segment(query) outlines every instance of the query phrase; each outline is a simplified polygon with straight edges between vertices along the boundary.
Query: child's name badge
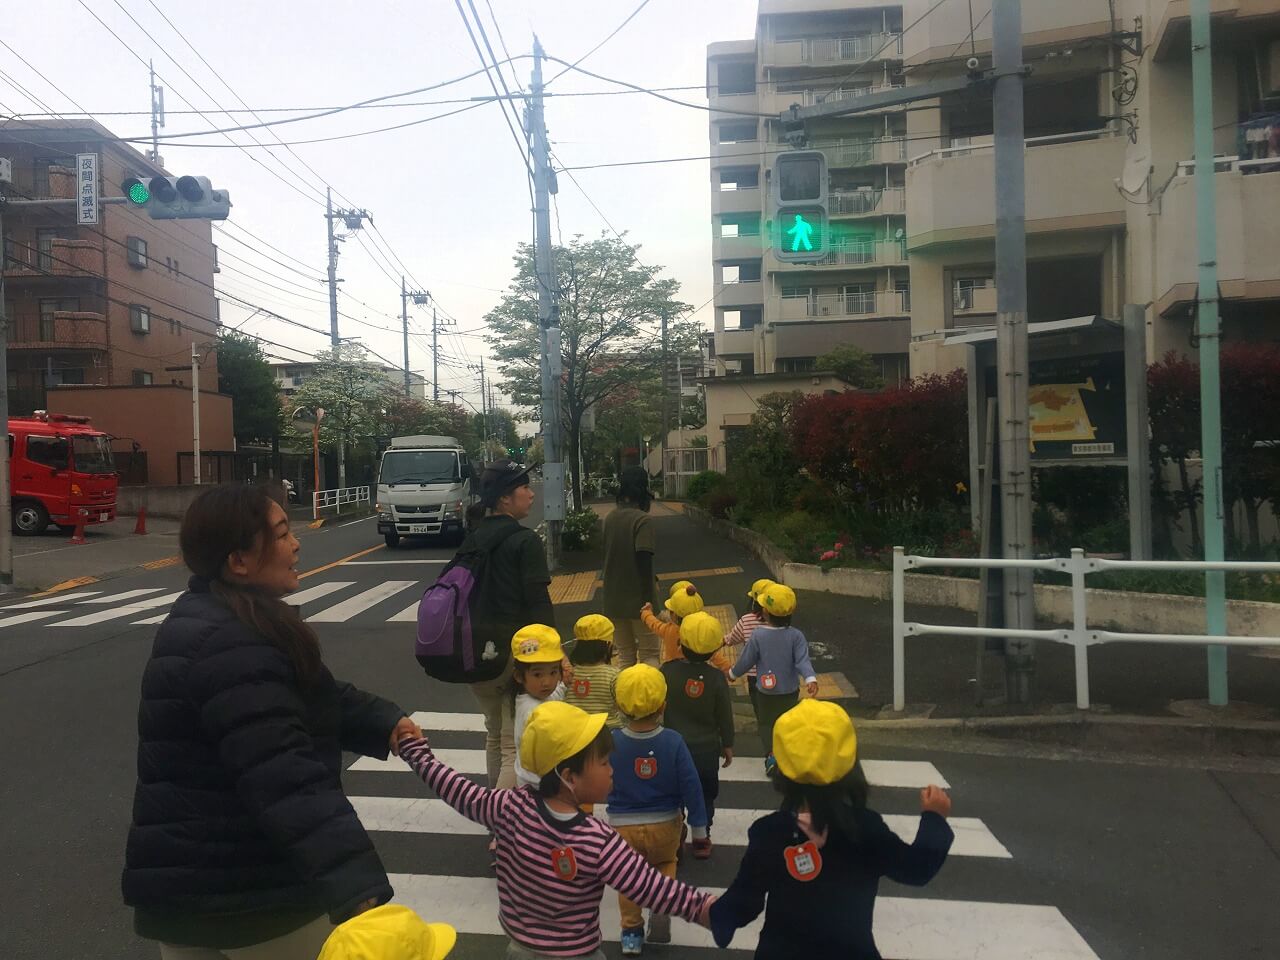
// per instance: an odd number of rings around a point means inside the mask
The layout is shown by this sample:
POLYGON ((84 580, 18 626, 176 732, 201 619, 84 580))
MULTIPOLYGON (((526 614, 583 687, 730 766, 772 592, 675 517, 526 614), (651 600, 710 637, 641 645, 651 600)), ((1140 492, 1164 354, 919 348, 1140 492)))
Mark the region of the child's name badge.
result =
POLYGON ((634 765, 635 774, 640 779, 645 780, 654 778, 657 774, 658 770, 658 763, 656 757, 649 756, 635 758, 634 765))
POLYGON ((587 697, 590 693, 590 680, 585 678, 580 679, 574 679, 573 684, 573 689, 575 696, 583 698, 587 697))
POLYGON ((689 698, 696 699, 701 697, 705 689, 704 681, 700 678, 691 678, 686 681, 684 689, 686 694, 689 698))
POLYGON ((578 870, 575 854, 572 847, 565 846, 551 851, 551 860, 554 872, 558 879, 567 882, 576 878, 578 870))
POLYGON ((822 860, 820 852, 813 841, 807 841, 801 844, 785 848, 784 855, 788 872, 796 881, 805 882, 813 880, 820 874, 822 867, 822 860))
POLYGON ((762 690, 771 691, 777 687, 777 678, 775 674, 771 673, 761 673, 758 679, 759 686, 762 690))

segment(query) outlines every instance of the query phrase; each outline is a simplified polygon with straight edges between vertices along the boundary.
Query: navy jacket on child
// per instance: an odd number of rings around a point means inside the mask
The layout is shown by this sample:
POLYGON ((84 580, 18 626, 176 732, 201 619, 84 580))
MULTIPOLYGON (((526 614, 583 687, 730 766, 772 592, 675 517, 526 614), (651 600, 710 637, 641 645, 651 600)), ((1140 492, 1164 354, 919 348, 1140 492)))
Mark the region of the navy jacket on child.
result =
POLYGON ((734 746, 734 733, 731 692, 722 672, 708 663, 673 659, 662 665, 661 670, 667 683, 668 695, 664 718, 665 725, 682 736, 692 754, 707 753, 718 756, 722 748, 734 746))
POLYGON ((765 918, 754 960, 780 960, 796 956, 796 944, 804 944, 804 955, 845 960, 881 960, 871 930, 879 879, 883 876, 907 885, 924 886, 940 870, 955 836, 944 818, 933 812, 922 813, 915 841, 909 846, 893 833, 875 811, 863 810, 857 816, 859 835, 854 841, 831 830, 816 840, 789 811, 779 811, 757 820, 749 829, 748 846, 735 881, 710 909, 710 926, 718 947, 728 947, 736 929, 753 921, 764 908, 765 918))
POLYGON ((689 751, 682 737, 674 731, 659 727, 653 731, 637 732, 625 727, 614 732, 611 759, 613 770, 613 787, 608 799, 609 820, 612 825, 659 822, 661 814, 686 809, 688 822, 694 836, 705 836, 707 821, 700 782, 689 751))

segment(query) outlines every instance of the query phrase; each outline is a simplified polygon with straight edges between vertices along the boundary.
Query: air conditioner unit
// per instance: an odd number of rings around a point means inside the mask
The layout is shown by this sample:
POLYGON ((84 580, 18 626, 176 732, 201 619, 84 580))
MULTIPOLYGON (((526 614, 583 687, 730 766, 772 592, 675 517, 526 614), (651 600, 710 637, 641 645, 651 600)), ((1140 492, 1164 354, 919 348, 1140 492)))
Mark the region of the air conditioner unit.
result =
POLYGON ((137 268, 146 268, 148 264, 147 242, 142 238, 129 235, 127 239, 127 262, 129 266, 137 268))

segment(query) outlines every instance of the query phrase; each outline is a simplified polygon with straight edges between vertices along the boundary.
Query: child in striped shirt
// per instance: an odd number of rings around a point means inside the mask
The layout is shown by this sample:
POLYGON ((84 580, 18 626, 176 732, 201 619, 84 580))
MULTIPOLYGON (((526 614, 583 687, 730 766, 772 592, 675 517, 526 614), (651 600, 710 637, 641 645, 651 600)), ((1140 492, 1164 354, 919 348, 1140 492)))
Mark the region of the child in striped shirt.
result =
POLYGON ((619 728, 622 724, 614 697, 616 679, 620 671, 618 667, 612 664, 614 625, 606 616, 591 613, 579 619, 574 626, 575 644, 569 655, 573 673, 567 685, 565 700, 589 713, 604 712, 608 715, 607 725, 610 730, 619 728))
MULTIPOLYGON (((751 602, 750 610, 741 617, 725 637, 725 649, 730 652, 734 662, 741 655, 755 629, 764 624, 763 612, 758 600, 759 595, 768 587, 774 584, 773 580, 765 578, 755 580, 747 594, 751 602)), ((753 665, 746 675, 750 700, 758 722, 757 693, 757 669, 753 665)))
POLYGON ((605 713, 589 714, 569 704, 553 701, 539 705, 530 717, 518 749, 523 765, 539 777, 538 786, 506 790, 483 788, 437 759, 425 739, 409 737, 401 740, 398 753, 443 800, 467 818, 491 828, 498 841, 497 883, 500 921, 511 942, 506 956, 524 960, 548 957, 602 960, 599 906, 606 885, 659 914, 674 915, 705 926, 714 897, 660 873, 635 852, 607 823, 580 812, 580 803, 604 803, 612 786, 611 766, 612 734, 605 727, 605 713))

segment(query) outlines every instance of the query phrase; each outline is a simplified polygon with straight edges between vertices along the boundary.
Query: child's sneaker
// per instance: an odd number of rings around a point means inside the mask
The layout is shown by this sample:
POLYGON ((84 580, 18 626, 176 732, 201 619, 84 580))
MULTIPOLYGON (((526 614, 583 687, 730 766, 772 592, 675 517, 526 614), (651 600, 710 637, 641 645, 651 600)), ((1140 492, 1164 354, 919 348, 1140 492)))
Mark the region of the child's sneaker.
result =
POLYGON ((623 956, 638 956, 642 953, 645 936, 645 932, 643 927, 628 929, 624 929, 621 934, 621 952, 623 956))
POLYGON ((776 767, 776 761, 773 754, 771 753, 764 758, 764 769, 767 776, 772 774, 773 771, 776 767))
POLYGON ((647 941, 652 943, 659 944, 667 944, 671 942, 671 919, 669 915, 664 914, 650 913, 647 941))

